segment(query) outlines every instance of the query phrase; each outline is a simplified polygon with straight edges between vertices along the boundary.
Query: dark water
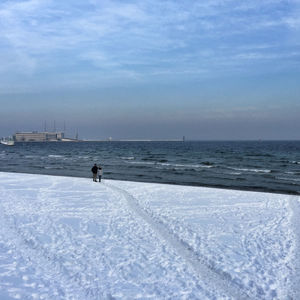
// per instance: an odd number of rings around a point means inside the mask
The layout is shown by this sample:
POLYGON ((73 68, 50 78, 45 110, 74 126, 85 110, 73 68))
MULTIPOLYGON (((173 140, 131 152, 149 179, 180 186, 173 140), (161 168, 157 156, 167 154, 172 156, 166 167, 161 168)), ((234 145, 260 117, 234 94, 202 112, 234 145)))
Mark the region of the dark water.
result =
POLYGON ((84 177, 91 177, 91 168, 94 163, 100 163, 104 169, 104 178, 138 181, 217 187, 296 194, 300 195, 300 141, 275 141, 273 142, 127 142, 106 142, 42 143, 18 143, 13 147, 0 145, 0 171, 19 172, 84 177))

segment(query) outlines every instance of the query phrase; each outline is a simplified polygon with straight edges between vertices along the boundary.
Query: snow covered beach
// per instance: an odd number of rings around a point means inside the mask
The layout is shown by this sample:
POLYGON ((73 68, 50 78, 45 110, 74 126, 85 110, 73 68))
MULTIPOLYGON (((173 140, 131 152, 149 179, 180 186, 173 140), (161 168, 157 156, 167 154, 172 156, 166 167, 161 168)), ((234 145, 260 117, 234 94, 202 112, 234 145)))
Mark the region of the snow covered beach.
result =
POLYGON ((300 299, 299 260, 299 249, 300 223, 298 219, 300 208, 300 196, 227 190, 208 188, 106 180, 102 183, 95 183, 90 179, 0 172, 0 299, 300 299))

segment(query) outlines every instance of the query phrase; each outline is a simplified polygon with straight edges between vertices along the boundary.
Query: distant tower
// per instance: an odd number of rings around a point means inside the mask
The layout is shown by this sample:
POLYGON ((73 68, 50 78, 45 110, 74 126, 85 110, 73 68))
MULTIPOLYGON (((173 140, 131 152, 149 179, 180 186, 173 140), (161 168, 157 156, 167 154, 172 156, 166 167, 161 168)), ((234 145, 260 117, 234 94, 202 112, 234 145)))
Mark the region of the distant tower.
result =
POLYGON ((182 141, 185 142, 185 136, 183 136, 182 141))
POLYGON ((48 131, 47 130, 47 124, 45 120, 44 122, 44 132, 48 131))
POLYGON ((78 140, 78 130, 77 128, 76 133, 75 139, 78 140))
POLYGON ((64 128, 63 132, 65 133, 66 129, 66 122, 64 120, 64 128))
POLYGON ((56 121, 54 119, 54 123, 53 132, 56 132, 56 121))

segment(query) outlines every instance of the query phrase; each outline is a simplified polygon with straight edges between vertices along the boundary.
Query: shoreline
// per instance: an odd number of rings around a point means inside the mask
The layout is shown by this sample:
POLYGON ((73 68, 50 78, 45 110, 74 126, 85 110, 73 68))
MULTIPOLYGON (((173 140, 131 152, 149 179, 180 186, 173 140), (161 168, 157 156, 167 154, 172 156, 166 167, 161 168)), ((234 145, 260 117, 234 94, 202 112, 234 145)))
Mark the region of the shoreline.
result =
MULTIPOLYGON (((141 181, 121 179, 116 178, 102 177, 102 180, 108 179, 107 180, 127 182, 151 184, 155 184, 170 185, 188 187, 199 187, 215 189, 234 191, 241 191, 259 193, 274 194, 285 195, 296 196, 300 196, 300 193, 279 191, 271 190, 266 190, 263 188, 258 188, 254 189, 248 188, 244 188, 230 187, 219 185, 208 185, 190 184, 166 182, 148 181, 141 181)), ((23 174, 36 175, 49 176, 53 176, 71 178, 92 179, 92 176, 88 177, 89 176, 83 177, 79 176, 63 175, 57 174, 37 173, 21 172, 11 171, 7 172, 3 171, 0 171, 1 172, 6 173, 23 174)))

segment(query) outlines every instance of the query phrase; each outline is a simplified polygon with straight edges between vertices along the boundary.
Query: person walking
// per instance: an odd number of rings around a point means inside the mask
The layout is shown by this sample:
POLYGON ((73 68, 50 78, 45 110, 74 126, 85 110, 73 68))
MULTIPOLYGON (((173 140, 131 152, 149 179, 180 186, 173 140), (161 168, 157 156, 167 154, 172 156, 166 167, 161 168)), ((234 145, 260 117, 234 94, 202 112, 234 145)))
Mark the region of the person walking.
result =
POLYGON ((93 181, 96 182, 97 182, 97 175, 98 169, 97 164, 94 164, 94 165, 91 170, 93 174, 93 181))
POLYGON ((103 170, 101 166, 99 166, 98 169, 98 174, 99 182, 101 182, 101 179, 103 174, 103 170))

